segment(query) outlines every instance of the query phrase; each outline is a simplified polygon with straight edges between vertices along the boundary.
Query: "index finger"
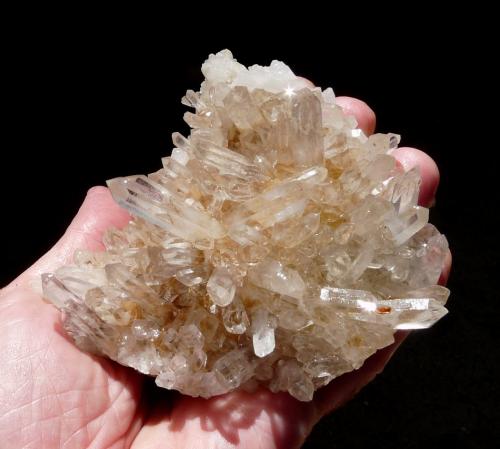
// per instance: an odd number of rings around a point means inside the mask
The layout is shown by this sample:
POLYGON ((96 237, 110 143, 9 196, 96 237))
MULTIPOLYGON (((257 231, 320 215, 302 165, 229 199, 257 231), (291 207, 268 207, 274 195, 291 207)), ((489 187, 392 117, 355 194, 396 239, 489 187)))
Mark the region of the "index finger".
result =
POLYGON ((365 134, 369 136, 374 133, 376 122, 376 116, 374 111, 363 101, 355 98, 344 96, 336 97, 336 102, 343 110, 346 115, 351 115, 355 117, 359 128, 362 129, 365 134))

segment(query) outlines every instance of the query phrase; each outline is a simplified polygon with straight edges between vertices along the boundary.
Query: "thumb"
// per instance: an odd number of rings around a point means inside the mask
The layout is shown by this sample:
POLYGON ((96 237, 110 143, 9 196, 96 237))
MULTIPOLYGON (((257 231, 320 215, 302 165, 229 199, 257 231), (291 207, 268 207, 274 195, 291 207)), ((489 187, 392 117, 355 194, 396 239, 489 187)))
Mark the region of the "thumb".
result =
POLYGON ((105 230, 112 226, 123 227, 130 218, 127 212, 115 203, 108 189, 100 185, 89 190, 82 205, 61 239, 42 257, 1 291, 2 295, 15 288, 32 286, 36 287, 36 283, 40 278, 41 274, 52 271, 63 265, 71 262, 75 250, 84 249, 98 251, 103 249, 102 236, 105 230))

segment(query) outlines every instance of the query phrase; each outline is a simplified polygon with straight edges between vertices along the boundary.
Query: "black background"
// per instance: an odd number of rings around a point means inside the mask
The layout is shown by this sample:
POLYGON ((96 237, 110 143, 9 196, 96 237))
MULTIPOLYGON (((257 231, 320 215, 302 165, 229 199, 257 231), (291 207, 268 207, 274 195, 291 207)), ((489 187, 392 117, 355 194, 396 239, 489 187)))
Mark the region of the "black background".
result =
POLYGON ((340 18, 332 18, 316 29, 317 12, 307 29, 302 24, 300 14, 278 32, 269 18, 256 26, 227 29, 218 20, 195 26, 187 16, 162 17, 164 23, 142 26, 110 16, 100 24, 93 20, 31 27, 25 24, 9 38, 4 72, 10 81, 4 84, 6 118, 2 146, 2 265, 0 283, 6 284, 52 246, 70 222, 88 188, 116 176, 155 171, 171 149, 171 133, 178 130, 187 134, 180 98, 188 87, 196 89, 201 81, 200 66, 209 53, 228 47, 243 64, 267 64, 273 59, 285 60, 296 73, 323 87, 332 86, 337 94, 363 98, 377 113, 377 131, 401 133, 403 146, 415 146, 431 154, 441 169, 441 184, 431 219, 448 237, 454 256, 454 266, 449 285, 451 289, 450 314, 430 330, 412 333, 382 375, 345 407, 322 420, 309 438, 305 448, 411 448, 444 446, 471 448, 494 447, 499 434, 498 393, 498 279, 498 190, 491 181, 498 179, 496 158, 498 118, 485 109, 492 94, 487 63, 493 54, 483 51, 488 39, 479 36, 463 22, 450 31, 442 27, 442 18, 421 20, 414 28, 393 18, 374 19, 369 29, 354 22, 351 27, 339 27, 340 18), (186 27, 182 30, 169 29, 170 23, 178 20, 186 27), (224 30, 222 38, 214 38, 214 29, 224 30))

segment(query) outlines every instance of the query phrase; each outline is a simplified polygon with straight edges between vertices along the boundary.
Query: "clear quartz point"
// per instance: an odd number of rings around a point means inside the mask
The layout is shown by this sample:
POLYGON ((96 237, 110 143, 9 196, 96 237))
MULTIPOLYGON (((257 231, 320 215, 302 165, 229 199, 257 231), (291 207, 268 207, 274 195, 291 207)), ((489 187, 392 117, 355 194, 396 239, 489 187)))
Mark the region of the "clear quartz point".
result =
POLYGON ((103 235, 104 252, 81 249, 74 254, 74 263, 42 276, 43 295, 64 313, 64 327, 78 347, 156 377, 156 385, 192 396, 210 397, 259 383, 275 392, 286 391, 302 402, 311 400, 316 390, 342 374, 360 367, 371 354, 393 342, 396 329, 426 329, 445 315, 449 290, 437 285, 449 247, 446 239, 428 220, 429 210, 417 204, 421 179, 417 168, 405 172, 391 154, 401 140, 397 134, 364 135, 353 117, 344 115, 332 89, 313 88, 283 63, 275 60, 267 68, 256 65, 246 68, 227 50, 209 56, 201 68, 205 79, 199 91, 188 90, 181 102, 191 108, 183 117, 191 129, 189 134, 174 133, 172 155, 162 158, 162 167, 154 173, 110 179, 107 183, 115 201, 132 214, 132 220, 122 229, 109 228, 103 235))
POLYGON ((206 289, 209 296, 214 303, 215 304, 221 307, 225 307, 232 303, 236 290, 236 285, 229 272, 226 268, 221 267, 217 267, 212 273, 207 283, 206 289))

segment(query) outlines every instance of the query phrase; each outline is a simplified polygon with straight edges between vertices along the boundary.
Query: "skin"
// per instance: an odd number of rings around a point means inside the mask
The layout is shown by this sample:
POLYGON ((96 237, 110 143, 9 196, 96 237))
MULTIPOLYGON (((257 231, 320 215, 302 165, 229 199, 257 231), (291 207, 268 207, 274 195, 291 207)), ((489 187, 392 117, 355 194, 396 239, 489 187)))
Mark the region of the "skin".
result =
MULTIPOLYGON (((317 421, 345 403, 380 372, 406 335, 398 332, 395 344, 378 352, 366 361, 362 368, 338 378, 316 393, 313 402, 302 403, 285 394, 274 394, 263 388, 252 394, 240 391, 207 400, 185 396, 154 387, 151 381, 131 370, 109 361, 82 352, 65 336, 61 326, 61 314, 51 305, 44 302, 31 286, 41 273, 49 272, 70 261, 75 248, 102 250, 101 235, 110 226, 122 227, 129 221, 129 215, 115 204, 107 188, 94 186, 89 192, 75 218, 60 241, 45 255, 0 292, 0 443, 5 449, 84 448, 131 448, 135 449, 186 448, 299 448, 317 421)), ((439 173, 433 159, 415 148, 399 148, 393 154, 406 170, 419 165, 422 181, 419 203, 425 206, 432 204, 439 181, 439 173)), ((363 101, 339 96, 338 102, 348 114, 355 115, 361 128, 369 135, 375 130, 375 114, 363 101)), ((441 282, 445 284, 451 265, 450 254, 443 270, 441 282)))

